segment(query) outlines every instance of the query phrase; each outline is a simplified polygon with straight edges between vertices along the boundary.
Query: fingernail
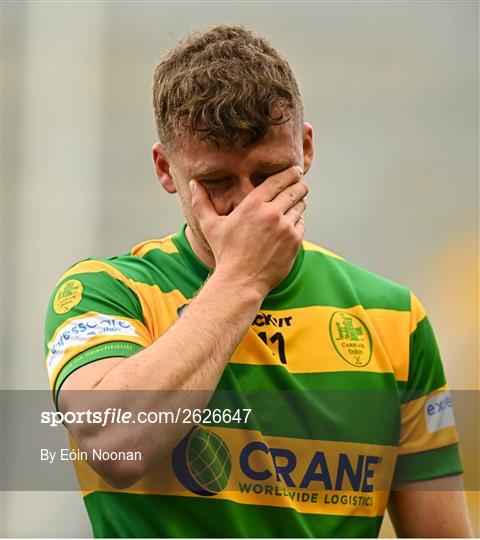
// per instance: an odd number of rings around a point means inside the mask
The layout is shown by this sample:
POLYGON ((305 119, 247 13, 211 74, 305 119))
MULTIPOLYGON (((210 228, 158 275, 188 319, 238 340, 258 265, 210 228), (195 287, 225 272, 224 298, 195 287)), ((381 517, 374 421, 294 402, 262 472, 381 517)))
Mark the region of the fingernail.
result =
POLYGON ((299 171, 300 175, 303 175, 303 169, 298 165, 296 166, 299 171))
POLYGON ((196 188, 196 182, 193 180, 192 179, 189 183, 190 190, 192 194, 195 192, 196 188))

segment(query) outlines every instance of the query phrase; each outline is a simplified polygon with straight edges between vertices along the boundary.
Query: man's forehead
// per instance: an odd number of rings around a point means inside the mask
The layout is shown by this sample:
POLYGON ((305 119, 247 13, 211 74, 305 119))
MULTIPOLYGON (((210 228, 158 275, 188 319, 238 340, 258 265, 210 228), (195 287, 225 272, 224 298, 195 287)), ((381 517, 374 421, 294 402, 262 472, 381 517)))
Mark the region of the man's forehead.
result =
MULTIPOLYGON (((193 166, 186 167, 187 172, 192 176, 202 177, 206 177, 224 174, 231 173, 232 166, 236 165, 230 162, 226 165, 223 166, 219 159, 215 162, 210 162, 209 160, 205 160, 193 166)), ((290 158, 259 160, 251 160, 252 166, 257 170, 266 173, 275 173, 288 168, 292 166, 296 163, 295 156, 290 157, 290 158)))
POLYGON ((178 150, 177 155, 186 171, 190 174, 199 176, 200 174, 207 175, 222 171, 229 168, 235 164, 245 163, 256 168, 275 171, 292 166, 298 157, 301 145, 301 140, 288 123, 271 127, 263 139, 253 145, 246 148, 225 144, 217 146, 203 142, 200 137, 183 134, 178 140, 178 150))

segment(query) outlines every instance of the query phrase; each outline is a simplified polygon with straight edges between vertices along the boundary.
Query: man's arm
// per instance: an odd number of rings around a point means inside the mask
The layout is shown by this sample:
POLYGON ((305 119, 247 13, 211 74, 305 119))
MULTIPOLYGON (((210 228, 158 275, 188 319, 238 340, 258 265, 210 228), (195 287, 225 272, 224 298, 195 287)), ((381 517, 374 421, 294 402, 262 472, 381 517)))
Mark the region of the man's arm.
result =
MULTIPOLYGON (((62 412, 90 410, 104 411, 110 408, 131 412, 134 418, 141 412, 204 408, 207 403, 229 358, 251 323, 262 301, 261 295, 251 288, 231 279, 229 275, 218 272, 210 278, 198 296, 173 326, 150 346, 128 358, 111 358, 89 364, 74 372, 65 382, 59 394, 59 407, 62 412)), ((91 455, 94 449, 141 452, 142 461, 91 461, 91 466, 108 482, 116 487, 125 488, 140 478, 152 464, 158 461, 172 448, 191 426, 180 423, 158 424, 108 424, 104 426, 93 424, 70 424, 70 429, 80 449, 91 455)))
POLYGON ((456 475, 432 480, 399 484, 392 489, 388 508, 391 519, 398 537, 419 537, 423 538, 442 537, 473 537, 463 488, 461 475, 456 475))
MULTIPOLYGON (((198 186, 192 198, 192 204, 215 257, 216 269, 194 300, 170 329, 150 346, 128 358, 111 358, 84 366, 69 376, 59 393, 59 407, 64 412, 70 410, 103 410, 113 407, 133 412, 204 408, 214 390, 230 357, 250 326, 266 294, 288 274, 303 238, 304 226, 302 216, 305 205, 302 200, 307 191, 306 184, 299 182, 300 168, 293 167, 270 178, 250 193, 228 217, 217 215, 203 187, 198 186)), ((168 453, 189 428, 188 424, 137 424, 108 424, 103 427, 93 424, 71 424, 70 429, 79 447, 90 455, 93 449, 140 451, 142 461, 90 461, 91 466, 108 482, 117 487, 127 487, 143 476, 148 469, 168 453)))

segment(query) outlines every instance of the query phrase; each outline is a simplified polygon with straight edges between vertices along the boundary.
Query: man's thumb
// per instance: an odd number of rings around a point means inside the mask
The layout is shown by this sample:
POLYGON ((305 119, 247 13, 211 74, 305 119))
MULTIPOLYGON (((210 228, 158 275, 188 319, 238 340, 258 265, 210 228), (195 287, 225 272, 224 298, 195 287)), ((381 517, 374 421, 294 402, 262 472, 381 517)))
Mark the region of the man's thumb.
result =
POLYGON ((192 194, 191 199, 191 205, 200 220, 209 218, 217 214, 216 213, 207 192, 204 187, 199 183, 194 180, 189 181, 189 186, 192 194))

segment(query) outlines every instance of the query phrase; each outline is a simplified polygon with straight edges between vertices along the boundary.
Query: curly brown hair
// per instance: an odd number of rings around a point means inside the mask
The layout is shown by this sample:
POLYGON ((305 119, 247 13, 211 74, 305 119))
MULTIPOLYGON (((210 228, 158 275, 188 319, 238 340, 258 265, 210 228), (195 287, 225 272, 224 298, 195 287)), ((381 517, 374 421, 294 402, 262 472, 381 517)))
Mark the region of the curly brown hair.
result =
POLYGON ((153 101, 158 139, 168 146, 185 128, 192 135, 196 134, 208 143, 250 146, 263 138, 269 126, 282 124, 292 118, 300 123, 303 121, 303 108, 297 81, 287 61, 262 37, 240 26, 219 25, 193 34, 177 44, 160 62, 155 70, 153 86, 153 101))

